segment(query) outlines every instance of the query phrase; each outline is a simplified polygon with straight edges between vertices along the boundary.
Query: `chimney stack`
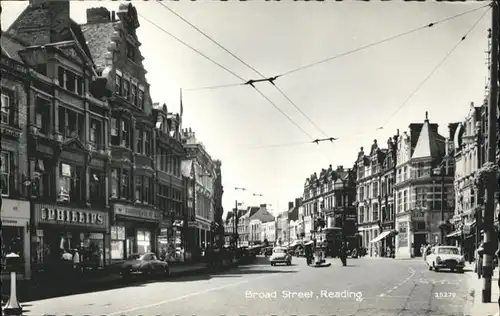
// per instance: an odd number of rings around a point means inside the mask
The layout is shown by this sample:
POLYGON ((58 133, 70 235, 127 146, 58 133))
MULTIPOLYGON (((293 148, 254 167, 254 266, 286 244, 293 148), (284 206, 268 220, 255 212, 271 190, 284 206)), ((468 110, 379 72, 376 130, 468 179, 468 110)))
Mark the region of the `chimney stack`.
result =
POLYGON ((110 12, 107 8, 103 7, 100 7, 96 8, 91 8, 87 9, 86 13, 87 17, 87 24, 88 24, 109 23, 112 18, 112 16, 110 12))

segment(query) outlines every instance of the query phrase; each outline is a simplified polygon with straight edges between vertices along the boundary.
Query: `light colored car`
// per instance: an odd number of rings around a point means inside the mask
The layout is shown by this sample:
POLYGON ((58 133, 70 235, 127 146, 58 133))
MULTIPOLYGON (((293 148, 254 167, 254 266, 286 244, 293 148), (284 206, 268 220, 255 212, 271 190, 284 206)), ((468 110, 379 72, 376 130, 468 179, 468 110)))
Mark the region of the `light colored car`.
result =
POLYGON ((429 268, 429 270, 433 270, 437 272, 442 269, 450 269, 452 272, 457 271, 460 273, 464 273, 465 262, 465 258, 460 254, 460 250, 458 247, 448 246, 436 246, 431 248, 430 253, 426 258, 426 262, 429 268))
POLYGON ((286 247, 275 247, 272 254, 270 258, 271 266, 274 266, 279 263, 283 263, 289 265, 291 265, 292 257, 288 252, 286 247))

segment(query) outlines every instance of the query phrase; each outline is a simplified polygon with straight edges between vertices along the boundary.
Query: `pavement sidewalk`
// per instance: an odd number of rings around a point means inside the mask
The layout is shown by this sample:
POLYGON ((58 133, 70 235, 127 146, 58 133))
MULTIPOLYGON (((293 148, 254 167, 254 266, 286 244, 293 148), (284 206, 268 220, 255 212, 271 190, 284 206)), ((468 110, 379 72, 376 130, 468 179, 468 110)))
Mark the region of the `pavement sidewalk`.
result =
POLYGON ((470 264, 466 263, 466 274, 468 278, 469 293, 473 298, 469 307, 469 310, 466 310, 466 316, 498 316, 499 312, 498 299, 500 295, 500 291, 498 285, 499 273, 499 269, 500 268, 496 267, 492 278, 492 303, 482 303, 482 297, 483 279, 478 279, 477 275, 474 271, 475 266, 474 263, 470 264))
MULTIPOLYGON (((24 302, 38 300, 47 298, 92 291, 95 290, 123 286, 123 279, 113 266, 96 275, 86 277, 67 283, 46 280, 42 281, 18 281, 17 288, 17 295, 19 300, 24 302)), ((209 268, 208 263, 190 263, 192 264, 170 265, 170 277, 177 277, 206 272, 209 268)), ((7 301, 10 293, 10 280, 2 283, 2 305, 7 301)))

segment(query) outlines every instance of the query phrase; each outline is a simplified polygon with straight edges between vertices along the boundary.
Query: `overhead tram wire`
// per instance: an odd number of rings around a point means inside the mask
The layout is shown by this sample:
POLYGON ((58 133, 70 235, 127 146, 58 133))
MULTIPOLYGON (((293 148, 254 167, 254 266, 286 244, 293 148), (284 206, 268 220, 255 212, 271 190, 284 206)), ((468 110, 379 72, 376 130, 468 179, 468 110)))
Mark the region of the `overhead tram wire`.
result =
MULTIPOLYGON (((303 110, 284 93, 284 91, 277 86, 274 82, 278 77, 272 77, 268 78, 262 73, 244 61, 232 52, 226 48, 216 40, 207 34, 202 30, 189 21, 169 7, 161 1, 157 1, 159 4, 190 26, 205 37, 227 53, 237 60, 260 76, 263 79, 255 80, 250 80, 245 83, 255 88, 262 96, 262 92, 255 87, 254 83, 262 81, 266 81, 272 84, 288 102, 294 106, 299 112, 305 118, 325 137, 329 137, 309 116, 305 114, 303 110)), ((280 109, 278 110, 285 115, 280 109)))
POLYGON ((488 5, 489 7, 469 29, 464 36, 460 38, 460 39, 444 57, 420 83, 410 94, 402 103, 396 110, 381 126, 376 129, 381 131, 399 111, 408 103, 425 84, 439 69, 458 48, 465 40, 469 34, 473 31, 480 22, 489 11, 491 9, 491 5, 488 5))
POLYGON ((365 45, 331 57, 312 63, 292 69, 277 76, 277 78, 292 74, 296 72, 322 64, 338 58, 342 57, 379 45, 404 36, 409 35, 416 32, 424 29, 433 27, 434 26, 454 19, 468 14, 477 11, 486 7, 490 6, 490 4, 476 8, 461 13, 429 24, 395 35, 373 43, 365 45))
MULTIPOLYGON (((139 15, 143 18, 148 22, 155 26, 159 29, 185 46, 189 48, 194 51, 221 68, 241 80, 245 85, 250 81, 247 81, 240 76, 230 70, 224 66, 218 63, 198 50, 180 39, 164 29, 154 22, 150 20, 142 15, 139 15)), ((254 87, 258 93, 262 96, 274 107, 283 115, 294 125, 299 128, 302 132, 310 138, 314 140, 314 138, 308 133, 298 124, 295 122, 284 112, 271 100, 255 87, 254 87)))
POLYGON ((185 42, 179 38, 169 32, 154 22, 149 19, 138 13, 138 15, 148 22, 156 27, 183 45, 189 48, 195 52, 211 62, 232 75, 237 78, 241 80, 243 84, 247 81, 237 74, 221 64, 209 57, 204 54, 197 49, 190 45, 185 42))

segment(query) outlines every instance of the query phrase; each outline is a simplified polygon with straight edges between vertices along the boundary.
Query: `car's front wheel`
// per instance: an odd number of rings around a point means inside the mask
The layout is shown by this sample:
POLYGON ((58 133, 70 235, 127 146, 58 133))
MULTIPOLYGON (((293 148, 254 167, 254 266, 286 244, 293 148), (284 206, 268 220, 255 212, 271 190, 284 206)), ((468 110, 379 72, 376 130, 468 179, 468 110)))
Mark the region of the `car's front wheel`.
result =
POLYGON ((165 277, 169 277, 170 275, 170 271, 168 267, 165 267, 163 273, 163 274, 165 277))

